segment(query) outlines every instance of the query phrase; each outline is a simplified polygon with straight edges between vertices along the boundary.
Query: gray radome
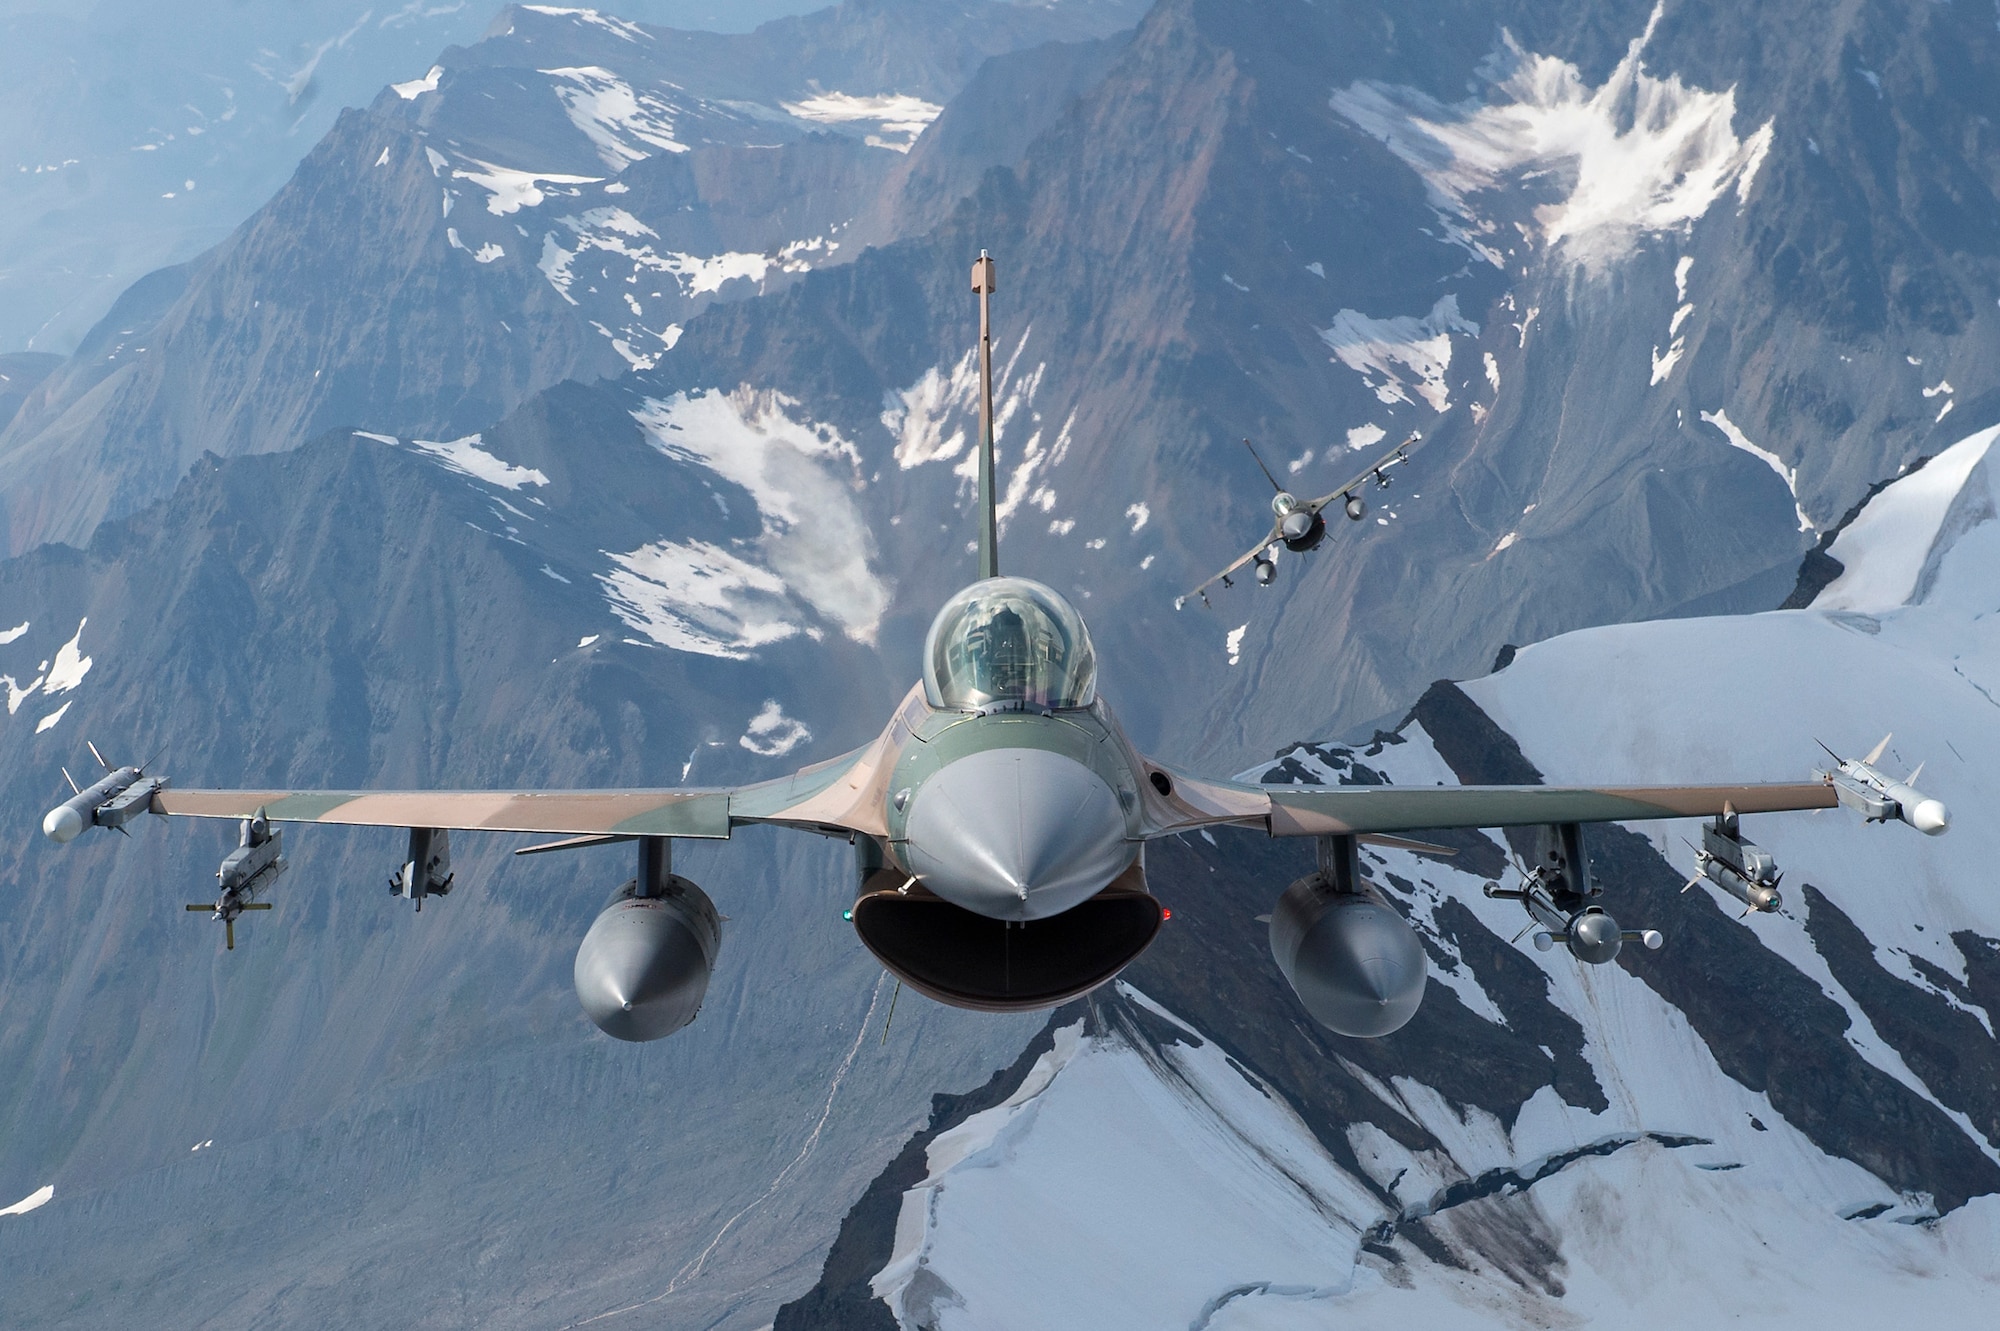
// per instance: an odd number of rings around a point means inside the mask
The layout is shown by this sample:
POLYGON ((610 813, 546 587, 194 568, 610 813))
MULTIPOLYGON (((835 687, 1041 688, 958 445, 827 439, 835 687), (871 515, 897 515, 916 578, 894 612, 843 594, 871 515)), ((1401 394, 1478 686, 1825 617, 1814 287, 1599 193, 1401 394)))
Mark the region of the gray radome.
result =
POLYGON ((1038 920, 1059 914, 1098 892, 1132 862, 1138 849, 1128 838, 1124 813, 1112 788, 1086 766, 1062 755, 1034 748, 996 748, 959 757, 917 787, 907 826, 909 865, 928 889, 956 905, 993 919, 1038 920))

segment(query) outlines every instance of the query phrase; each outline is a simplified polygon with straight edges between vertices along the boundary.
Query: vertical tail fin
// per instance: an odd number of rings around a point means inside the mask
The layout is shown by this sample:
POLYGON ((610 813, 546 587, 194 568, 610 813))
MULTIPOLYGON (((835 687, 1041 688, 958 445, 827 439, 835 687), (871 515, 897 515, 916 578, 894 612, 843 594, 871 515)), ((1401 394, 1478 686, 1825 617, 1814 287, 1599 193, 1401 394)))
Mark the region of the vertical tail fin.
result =
POLYGON ((982 580, 999 576, 997 557, 997 525, 994 471, 994 439, 990 295, 996 289, 995 264, 983 249, 972 268, 971 279, 972 290, 979 296, 980 324, 981 425, 978 468, 979 536, 978 540, 979 576, 982 580))
POLYGON ((1273 487, 1275 492, 1281 494, 1285 493, 1284 488, 1275 478, 1256 451, 1251 440, 1246 437, 1242 441, 1254 460, 1273 487))

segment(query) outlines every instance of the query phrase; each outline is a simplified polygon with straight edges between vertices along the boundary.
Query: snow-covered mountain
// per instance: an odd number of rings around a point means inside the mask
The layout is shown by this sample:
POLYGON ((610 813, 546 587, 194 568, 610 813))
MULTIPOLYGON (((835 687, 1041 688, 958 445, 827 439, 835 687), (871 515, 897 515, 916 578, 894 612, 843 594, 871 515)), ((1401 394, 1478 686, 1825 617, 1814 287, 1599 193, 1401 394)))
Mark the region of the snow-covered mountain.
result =
MULTIPOLYGON (((377 5, 318 0, 252 6, 209 0, 162 6, 118 0, 15 0, 0 17, 0 289, 0 348, 70 354, 126 287, 155 268, 188 261, 223 239, 291 175, 301 154, 333 125, 342 108, 365 104, 388 82, 417 78, 442 48, 476 41, 498 6, 461 0, 413 0, 377 5)), ((814 8, 807 0, 628 0, 618 11, 629 20, 741 32, 769 19, 814 8)))
POLYGON ((1686 882, 1686 851, 1659 829, 1607 830, 1592 844, 1622 919, 1665 931, 1668 948, 1592 974, 1509 945, 1520 920, 1478 890, 1509 870, 1499 841, 1465 835, 1449 863, 1387 852, 1370 867, 1427 933, 1437 982, 1413 1024, 1385 1042, 1339 1041, 1312 1028, 1271 964, 1261 915, 1310 850, 1228 835, 1157 846, 1148 869, 1176 918, 1121 988, 1044 1022, 974 1018, 893 994, 845 925, 848 849, 749 835, 677 858, 731 919, 703 1019, 661 1047, 611 1049, 575 1011, 568 962, 623 853, 525 859, 466 837, 456 893, 413 918, 382 898, 395 838, 320 829, 290 837, 278 906, 229 954, 179 908, 208 881, 225 834, 183 827, 25 850, 0 870, 0 1204, 0 1320, 23 1325, 255 1323, 792 1326, 1016 1324, 1063 1291, 1101 1311, 1115 1263, 1146 1276, 1124 1305, 1218 1326, 1321 1319, 1328 1301, 1557 1321, 1632 1299, 1699 1308, 1679 1259, 1744 1262, 1730 1201, 1798 1272, 1737 1296, 1803 1315, 1831 1296, 1976 1291, 1996 1167, 1993 928, 1979 902, 1986 432, 1995 425, 2000 30, 1977 5, 1724 7, 1704 0, 1320 5, 856 3, 728 37, 666 31, 606 12, 510 8, 482 41, 427 52, 333 125, 261 211, 215 250, 136 282, 70 358, 0 359, 0 494, 14 556, 0 563, 0 815, 30 830, 92 741, 190 782, 318 785, 699 783, 775 774, 864 740, 910 677, 933 609, 970 574, 971 254, 997 253, 1004 565, 1062 587, 1091 619, 1105 691, 1145 748, 1174 763, 1293 779, 1535 780, 1798 776, 1822 740, 1857 752, 1882 734, 1959 816, 1942 842, 1826 816, 1752 820, 1786 865, 1789 916, 1742 921, 1686 882), (1301 489, 1333 482, 1359 450, 1413 427, 1427 440, 1372 515, 1279 579, 1176 614, 1172 598, 1236 552, 1269 514, 1243 434, 1301 489), (1052 1177, 1125 1210, 1084 1233, 1066 1211, 1018 1233, 1052 1177), (1011 1291, 977 1250, 999 1222, 1045 1285, 1011 1291), (1181 1208, 1234 1219, 1226 1236, 1169 1223, 1181 1208))
MULTIPOLYGON (((954 5, 860 1, 731 36, 655 29, 585 10, 523 5, 505 10, 482 42, 445 51, 426 73, 383 89, 367 109, 345 111, 276 196, 219 247, 131 286, 68 361, 33 387, 0 436, 7 538, 18 552, 47 539, 83 540, 98 521, 165 495, 198 456, 288 449, 337 424, 448 440, 484 427, 562 379, 595 379, 653 365, 708 303, 755 294, 894 232, 893 183, 908 176, 923 198, 953 171, 908 160, 911 143, 989 56, 1062 38, 1089 41, 1133 21, 1136 5, 1120 0, 1050 8, 973 0, 954 5)), ((960 175, 994 164, 1064 103, 1058 94, 1009 133, 946 140, 960 175)))
MULTIPOLYGON (((1894 755, 1932 755, 1922 780, 1960 813, 1952 834, 1935 842, 1838 812, 1756 817, 1744 827, 1788 869, 1787 909, 1751 919, 1705 881, 1685 897, 1674 886, 1694 869, 1679 826, 1633 826, 1599 865, 1612 911, 1667 931, 1667 948, 1599 969, 1504 942, 1522 924, 1518 907, 1481 894, 1504 853, 1497 839, 1445 861, 1391 849, 1366 853, 1368 875, 1418 928, 1434 965, 1430 999, 1537 1042, 1567 1068, 1522 1097, 1436 1051, 1437 1031, 1390 1037, 1367 1055, 1339 1040, 1313 1079, 1350 1081, 1367 1105, 1327 1123, 1291 1085, 1300 1068, 1240 1043, 1245 1014, 1148 961, 1083 1011, 1063 1014, 986 1100, 936 1120, 847 1221, 850 1244, 874 1210, 873 1248, 833 1254, 866 1280, 817 1289, 777 1326, 868 1325, 857 1311, 875 1300, 903 1327, 1309 1327, 1337 1320, 1442 1326, 1863 1324, 1880 1318, 1977 1322, 2000 1280, 2000 1042, 2000 896, 1989 890, 2000 752, 2000 630, 1991 626, 2000 565, 1990 427, 1880 492, 1831 546, 1846 569, 1809 609, 1583 630, 1521 650, 1504 670, 1466 684, 1455 709, 1436 696, 1368 749, 1299 745, 1256 774, 1272 780, 1454 782, 1496 745, 1549 779, 1575 783, 1775 778, 1801 772, 1821 735, 1854 749, 1894 725, 1894 755), (1213 1020, 1207 1026, 1146 993, 1153 978, 1213 1020), (853 1321, 817 1320, 825 1307, 847 1308, 853 1321)), ((1175 930, 1205 931, 1267 903, 1223 856, 1202 875, 1176 876, 1175 930)))

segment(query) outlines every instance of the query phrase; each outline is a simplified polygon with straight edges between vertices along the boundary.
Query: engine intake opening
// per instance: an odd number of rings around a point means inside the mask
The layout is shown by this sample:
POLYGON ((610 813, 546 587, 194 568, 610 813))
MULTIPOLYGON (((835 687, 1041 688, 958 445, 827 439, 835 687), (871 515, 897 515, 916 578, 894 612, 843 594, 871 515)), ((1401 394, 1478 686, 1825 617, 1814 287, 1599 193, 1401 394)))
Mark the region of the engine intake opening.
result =
POLYGON ((917 886, 898 892, 907 875, 889 870, 871 874, 853 908, 853 924, 862 942, 886 969, 917 991, 950 1006, 979 1011, 1025 1011, 1054 1007, 1109 981, 1147 949, 1160 928, 1163 910, 1146 889, 1142 870, 1135 864, 1096 895, 1054 916, 1018 922, 1003 922, 954 905, 917 886))

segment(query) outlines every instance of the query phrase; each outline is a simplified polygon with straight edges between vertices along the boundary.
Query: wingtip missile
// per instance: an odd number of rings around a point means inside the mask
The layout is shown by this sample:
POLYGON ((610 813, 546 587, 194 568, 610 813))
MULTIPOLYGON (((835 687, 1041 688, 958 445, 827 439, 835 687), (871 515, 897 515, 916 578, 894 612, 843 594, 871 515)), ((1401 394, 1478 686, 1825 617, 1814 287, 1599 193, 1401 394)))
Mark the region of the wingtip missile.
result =
POLYGON ((49 839, 59 844, 72 840, 88 827, 93 825, 123 830, 125 824, 141 813, 150 810, 153 797, 166 783, 136 767, 111 768, 93 746, 89 746, 94 757, 106 767, 106 775, 88 787, 76 791, 74 779, 64 770, 64 778, 76 793, 47 813, 42 821, 42 830, 49 839))
POLYGON ((1875 765, 1886 751, 1892 735, 1885 735, 1865 759, 1841 759, 1835 754, 1835 768, 1819 774, 1833 786, 1840 802, 1862 813, 1867 821, 1901 820, 1926 835, 1937 836, 1950 829, 1950 812, 1943 802, 1918 790, 1914 784, 1923 764, 1901 781, 1890 778, 1875 765))

